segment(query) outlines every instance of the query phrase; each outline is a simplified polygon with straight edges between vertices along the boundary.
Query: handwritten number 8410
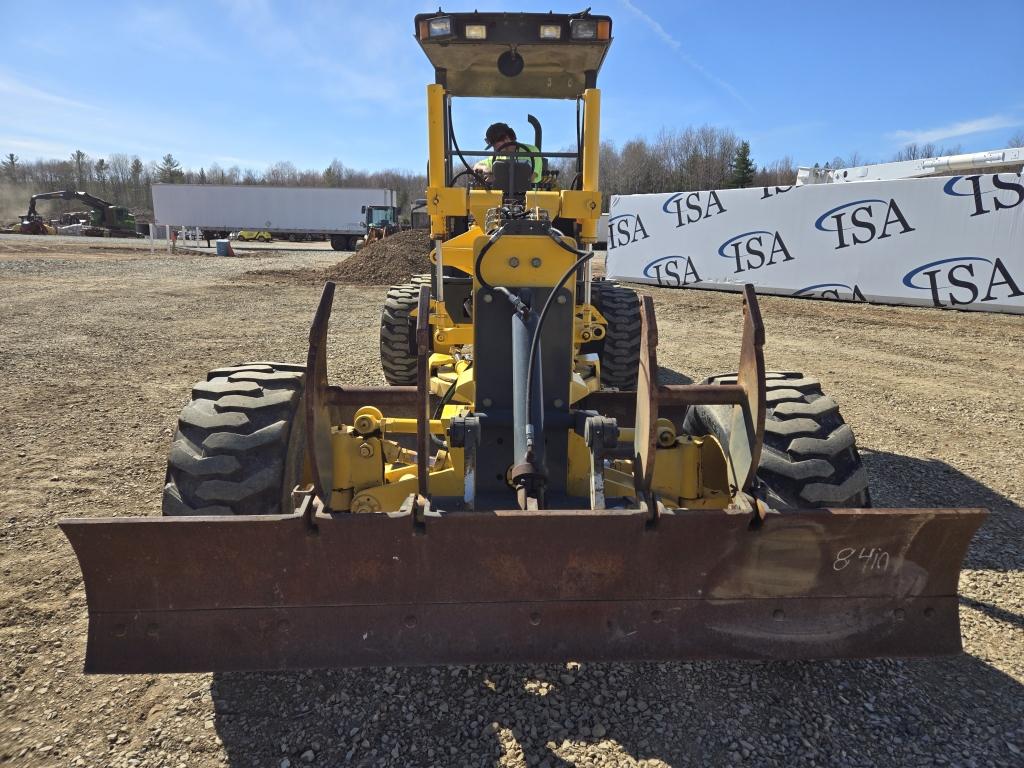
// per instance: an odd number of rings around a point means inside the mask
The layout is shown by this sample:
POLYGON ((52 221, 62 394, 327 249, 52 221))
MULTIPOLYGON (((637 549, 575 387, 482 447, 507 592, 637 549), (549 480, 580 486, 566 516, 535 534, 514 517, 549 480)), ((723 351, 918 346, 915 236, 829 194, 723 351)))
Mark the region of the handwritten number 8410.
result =
POLYGON ((859 564, 863 573, 871 571, 886 572, 890 562, 890 557, 889 553, 879 548, 866 549, 862 547, 858 552, 856 548, 844 548, 838 552, 832 566, 835 571, 842 571, 851 565, 855 567, 859 564))

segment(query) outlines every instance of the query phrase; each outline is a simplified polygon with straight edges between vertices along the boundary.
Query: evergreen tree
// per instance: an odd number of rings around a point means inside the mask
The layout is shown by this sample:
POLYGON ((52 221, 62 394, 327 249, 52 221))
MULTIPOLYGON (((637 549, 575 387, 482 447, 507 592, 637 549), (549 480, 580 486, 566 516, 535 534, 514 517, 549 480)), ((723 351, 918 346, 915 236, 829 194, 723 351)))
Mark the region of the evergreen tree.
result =
POLYGON ((322 175, 324 185, 330 187, 339 187, 343 186, 345 174, 345 169, 342 163, 335 158, 330 165, 324 170, 322 175))
POLYGON ((731 171, 730 186, 734 188, 744 188, 750 186, 756 172, 756 166, 752 161, 750 157, 750 149, 749 142, 743 140, 738 146, 731 165, 731 171))
POLYGON ((143 187, 143 176, 145 172, 145 167, 141 160, 135 155, 131 161, 130 170, 130 200, 132 205, 138 206, 146 203, 148 196, 143 187))
POLYGON ((0 167, 2 167, 3 175, 12 182, 17 181, 18 171, 18 157, 12 153, 9 153, 5 159, 0 163, 0 167))
POLYGON ((162 162, 157 165, 157 171, 158 181, 165 183, 181 183, 184 179, 184 174, 178 161, 174 158, 172 154, 168 153, 162 158, 162 162))
POLYGON ((207 175, 204 168, 202 166, 198 173, 197 182, 200 184, 207 184, 208 180, 207 175))

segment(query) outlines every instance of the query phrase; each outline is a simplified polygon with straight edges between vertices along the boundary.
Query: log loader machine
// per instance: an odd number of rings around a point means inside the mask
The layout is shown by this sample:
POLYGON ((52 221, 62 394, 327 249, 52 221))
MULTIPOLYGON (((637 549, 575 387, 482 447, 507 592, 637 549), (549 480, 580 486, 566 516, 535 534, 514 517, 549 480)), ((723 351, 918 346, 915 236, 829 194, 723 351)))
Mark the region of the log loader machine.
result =
POLYGON ((135 216, 128 208, 110 203, 83 191, 63 190, 34 194, 30 199, 27 213, 21 217, 21 229, 24 234, 53 234, 54 229, 45 230, 42 216, 36 212, 36 201, 56 199, 79 202, 91 208, 90 220, 83 228, 81 234, 89 236, 110 237, 128 237, 135 238, 143 236, 136 231, 136 223, 135 216))
POLYGON ((399 209, 394 206, 371 205, 362 207, 366 231, 363 237, 356 240, 354 249, 359 250, 371 243, 380 240, 401 230, 399 219, 399 209))
POLYGON ((794 372, 765 372, 763 322, 753 288, 744 289, 738 370, 694 385, 659 385, 653 300, 592 279, 590 266, 600 213, 598 74, 611 41, 612 19, 599 14, 437 13, 416 15, 413 34, 435 69, 427 90, 429 169, 426 204, 434 246, 432 272, 389 296, 381 327, 384 368, 393 386, 361 388, 327 382, 327 331, 336 286, 326 283, 311 326, 306 364, 256 362, 215 369, 194 386, 171 445, 160 517, 64 519, 60 524, 79 558, 89 605, 86 671, 111 673, 300 668, 373 665, 709 658, 797 659, 950 654, 961 650, 956 582, 967 545, 987 513, 974 509, 873 509, 853 433, 815 380, 794 372), (477 177, 456 141, 451 106, 456 98, 493 96, 577 100, 578 174, 566 189, 534 188, 530 166, 515 157, 493 158, 491 179, 477 177), (456 183, 464 173, 475 178, 470 188, 456 183))

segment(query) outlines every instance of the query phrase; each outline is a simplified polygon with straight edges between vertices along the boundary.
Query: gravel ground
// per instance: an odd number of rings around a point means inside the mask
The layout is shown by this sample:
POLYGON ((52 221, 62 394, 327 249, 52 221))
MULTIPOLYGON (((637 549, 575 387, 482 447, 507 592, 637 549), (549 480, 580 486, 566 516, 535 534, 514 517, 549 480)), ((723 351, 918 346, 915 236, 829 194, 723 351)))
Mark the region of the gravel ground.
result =
MULTIPOLYGON (((301 360, 319 289, 310 283, 247 273, 256 270, 323 269, 339 260, 333 251, 293 252, 239 259, 149 252, 133 243, 0 236, 0 382, 0 764, 39 766, 270 766, 340 765, 663 766, 667 765, 1024 766, 1024 596, 1022 400, 1024 317, 763 298, 769 367, 808 371, 819 377, 857 430, 878 506, 988 506, 995 512, 972 544, 960 584, 965 654, 942 660, 805 663, 693 663, 446 667, 267 674, 84 677, 81 673, 86 627, 85 597, 73 552, 53 524, 59 517, 157 514, 171 429, 192 383, 214 366, 250 359, 301 360)), ((664 380, 704 376, 736 367, 740 297, 719 292, 656 290, 664 380)), ((382 384, 377 358, 377 318, 383 287, 339 286, 332 331, 331 379, 364 385, 382 384)))

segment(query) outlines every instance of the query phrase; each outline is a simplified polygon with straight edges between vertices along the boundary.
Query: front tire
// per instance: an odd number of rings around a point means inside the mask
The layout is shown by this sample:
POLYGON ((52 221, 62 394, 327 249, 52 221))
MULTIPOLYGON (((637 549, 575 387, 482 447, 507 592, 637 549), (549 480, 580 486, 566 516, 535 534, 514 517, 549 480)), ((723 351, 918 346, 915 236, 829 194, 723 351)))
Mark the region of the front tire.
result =
POLYGON ((631 391, 636 389, 640 354, 641 321, 639 296, 634 290, 606 281, 594 281, 591 290, 592 304, 607 321, 605 339, 593 343, 600 355, 601 383, 602 388, 614 388, 631 391))
POLYGON ((385 378, 390 386, 408 386, 417 384, 417 357, 413 350, 413 332, 411 322, 411 313, 417 307, 420 288, 420 284, 415 282, 390 287, 387 294, 381 316, 380 333, 380 351, 381 363, 385 378))
POLYGON ((257 515, 291 513, 290 492, 306 478, 306 445, 302 403, 305 366, 285 363, 249 363, 238 366, 215 369, 192 388, 192 401, 182 410, 170 450, 162 503, 163 516, 207 515, 257 515))
MULTIPOLYGON (((820 382, 797 372, 767 372, 766 377, 766 415, 764 443, 757 476, 766 488, 768 504, 775 508, 870 507, 871 501, 867 474, 857 449, 854 433, 841 416, 836 402, 823 393, 820 382)), ((725 406, 697 406, 688 412, 685 429, 693 434, 714 434, 727 445, 725 406)), ((737 380, 735 373, 706 379, 703 384, 734 384, 737 380)))

